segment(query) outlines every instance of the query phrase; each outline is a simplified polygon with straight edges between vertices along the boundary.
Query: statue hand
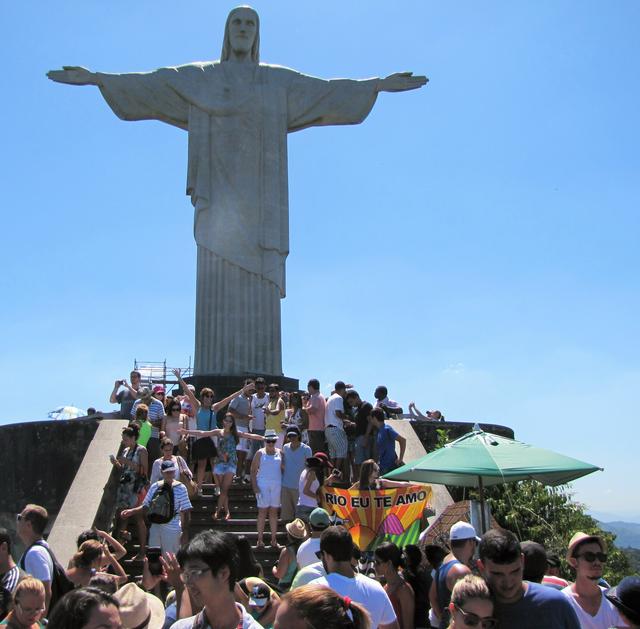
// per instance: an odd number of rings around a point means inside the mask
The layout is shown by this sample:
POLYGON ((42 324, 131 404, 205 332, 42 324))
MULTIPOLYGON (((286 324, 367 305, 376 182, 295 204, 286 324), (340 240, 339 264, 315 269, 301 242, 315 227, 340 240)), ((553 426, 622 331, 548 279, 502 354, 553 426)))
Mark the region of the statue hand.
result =
POLYGON ((411 90, 419 88, 426 84, 428 82, 428 78, 424 76, 413 76, 413 72, 402 72, 400 73, 395 73, 383 79, 380 79, 378 85, 378 91, 394 92, 411 90))
POLYGON ((96 74, 83 67, 71 66, 63 66, 63 70, 52 70, 47 73, 47 77, 51 80, 62 83, 76 85, 98 85, 96 74))

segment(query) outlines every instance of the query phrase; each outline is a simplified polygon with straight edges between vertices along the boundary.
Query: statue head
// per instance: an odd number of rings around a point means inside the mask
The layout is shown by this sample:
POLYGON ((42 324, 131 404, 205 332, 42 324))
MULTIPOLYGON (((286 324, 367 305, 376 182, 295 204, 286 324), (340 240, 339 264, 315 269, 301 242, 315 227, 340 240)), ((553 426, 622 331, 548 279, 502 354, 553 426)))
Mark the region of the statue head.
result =
POLYGON ((252 8, 243 4, 231 10, 226 20, 221 57, 221 61, 228 61, 233 51, 234 52, 249 56, 251 61, 255 63, 259 63, 259 17, 257 12, 252 8))

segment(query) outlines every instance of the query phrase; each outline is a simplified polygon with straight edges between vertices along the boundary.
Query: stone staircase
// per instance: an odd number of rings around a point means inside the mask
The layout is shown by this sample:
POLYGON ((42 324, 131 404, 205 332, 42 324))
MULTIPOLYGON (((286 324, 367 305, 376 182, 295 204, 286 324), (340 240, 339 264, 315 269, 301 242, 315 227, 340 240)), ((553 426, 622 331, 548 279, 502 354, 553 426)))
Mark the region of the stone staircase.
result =
MULTIPOLYGON (((265 579, 272 580, 272 567, 277 561, 280 551, 267 545, 264 549, 256 549, 257 533, 257 516, 258 512, 255 496, 250 485, 234 483, 230 489, 229 500, 231 515, 230 520, 213 520, 212 516, 215 511, 217 503, 217 498, 214 494, 214 485, 203 484, 203 495, 192 500, 193 508, 191 515, 189 530, 190 539, 200 532, 209 529, 227 532, 237 535, 244 535, 249 539, 256 559, 262 565, 265 579)), ((123 567, 130 576, 139 576, 142 572, 142 561, 133 558, 140 549, 136 539, 135 527, 132 522, 129 528, 133 536, 133 540, 127 546, 128 554, 123 560, 123 567)), ((285 545, 287 536, 283 521, 279 519, 277 537, 279 544, 285 545)), ((267 521, 264 537, 266 544, 270 539, 270 529, 267 521)))

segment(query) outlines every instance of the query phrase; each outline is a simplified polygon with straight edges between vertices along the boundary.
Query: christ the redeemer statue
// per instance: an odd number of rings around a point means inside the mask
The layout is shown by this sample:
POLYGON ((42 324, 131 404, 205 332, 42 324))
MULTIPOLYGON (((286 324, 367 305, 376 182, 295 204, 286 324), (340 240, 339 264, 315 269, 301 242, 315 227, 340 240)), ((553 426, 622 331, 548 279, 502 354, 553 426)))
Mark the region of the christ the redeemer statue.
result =
POLYGON ((109 74, 95 72, 79 67, 68 67, 47 73, 50 80, 75 85, 96 85, 118 118, 129 121, 155 119, 188 131, 188 160, 187 191, 195 208, 194 233, 197 246, 197 287, 194 373, 198 375, 282 374, 280 301, 285 295, 285 261, 289 251, 287 156, 287 133, 313 126, 361 123, 370 112, 380 91, 404 91, 421 87, 428 79, 405 73, 367 80, 322 80, 287 68, 259 63, 259 16, 251 7, 237 7, 227 17, 221 61, 195 63, 143 73, 109 74))

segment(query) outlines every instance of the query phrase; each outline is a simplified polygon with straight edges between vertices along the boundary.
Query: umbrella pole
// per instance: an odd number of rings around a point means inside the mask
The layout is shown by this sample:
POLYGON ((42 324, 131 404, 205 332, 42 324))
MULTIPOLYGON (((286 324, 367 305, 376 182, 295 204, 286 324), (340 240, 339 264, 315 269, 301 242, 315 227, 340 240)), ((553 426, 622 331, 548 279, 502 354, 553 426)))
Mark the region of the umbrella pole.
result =
POLYGON ((482 477, 478 476, 478 482, 479 498, 481 513, 481 533, 483 534, 487 531, 487 526, 485 514, 484 489, 482 477))

